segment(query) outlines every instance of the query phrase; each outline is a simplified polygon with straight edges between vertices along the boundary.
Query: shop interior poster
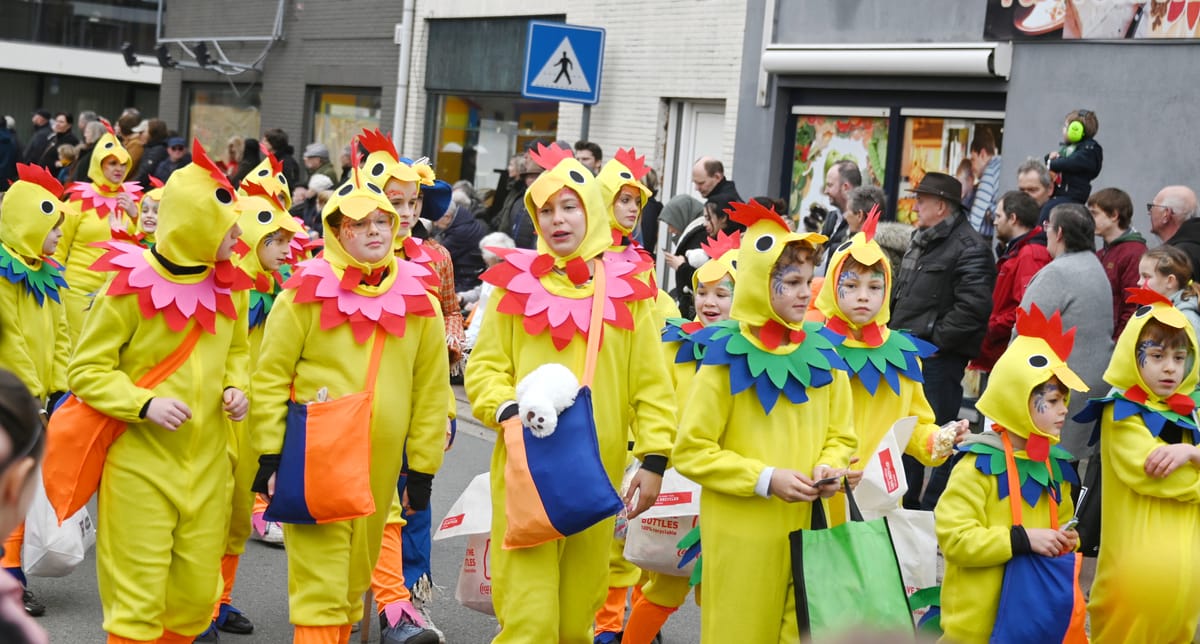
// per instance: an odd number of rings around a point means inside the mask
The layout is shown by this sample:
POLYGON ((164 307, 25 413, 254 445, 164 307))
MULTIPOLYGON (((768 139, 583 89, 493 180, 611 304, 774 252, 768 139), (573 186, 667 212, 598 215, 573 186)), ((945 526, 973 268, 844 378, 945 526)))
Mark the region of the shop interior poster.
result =
POLYGON ((888 138, 888 118, 821 115, 799 115, 797 118, 789 209, 794 224, 803 229, 801 221, 811 213, 814 206, 827 209, 832 205, 824 193, 824 180, 829 169, 839 161, 850 160, 857 163, 863 175, 864 184, 882 185, 885 174, 888 138))
POLYGON ((969 206, 974 184, 978 178, 974 176, 969 155, 969 146, 977 128, 985 127, 991 130, 999 148, 997 152, 1002 152, 1002 123, 998 121, 985 121, 962 119, 930 117, 911 117, 905 119, 904 139, 901 163, 901 181, 895 213, 897 221, 911 224, 916 222, 915 199, 910 191, 916 187, 927 172, 940 172, 953 175, 958 178, 964 187, 962 199, 965 208, 969 206))
POLYGON ((1200 0, 987 0, 984 38, 990 40, 1109 40, 1163 38, 1200 38, 1200 0))

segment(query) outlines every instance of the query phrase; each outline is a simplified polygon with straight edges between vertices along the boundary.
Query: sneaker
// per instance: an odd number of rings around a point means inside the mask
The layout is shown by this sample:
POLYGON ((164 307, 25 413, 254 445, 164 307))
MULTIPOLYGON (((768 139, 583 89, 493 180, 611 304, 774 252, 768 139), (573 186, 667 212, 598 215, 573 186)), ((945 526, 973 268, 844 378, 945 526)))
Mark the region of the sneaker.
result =
POLYGON ((406 615, 401 617, 395 625, 389 625, 385 614, 380 614, 381 637, 380 635, 380 644, 436 644, 439 640, 438 634, 428 628, 424 628, 416 624, 406 615))
POLYGON ((220 640, 218 629, 216 622, 214 620, 207 629, 194 639, 193 642, 219 642, 220 640))
POLYGON ((282 527, 278 522, 269 522, 265 520, 262 513, 257 513, 252 516, 252 537, 258 540, 271 545, 284 546, 284 541, 282 527))
POLYGON ((220 604, 218 616, 215 622, 218 629, 225 632, 236 634, 249 634, 253 632, 254 628, 253 623, 238 609, 229 604, 220 604))
POLYGON ((443 632, 438 629, 429 614, 427 602, 413 600, 414 605, 424 623, 424 627, 434 632, 438 637, 439 644, 446 644, 446 640, 443 632))
POLYGON ((39 617, 45 614, 46 608, 44 604, 40 602, 30 590, 26 589, 23 592, 23 601, 26 612, 33 617, 39 617))

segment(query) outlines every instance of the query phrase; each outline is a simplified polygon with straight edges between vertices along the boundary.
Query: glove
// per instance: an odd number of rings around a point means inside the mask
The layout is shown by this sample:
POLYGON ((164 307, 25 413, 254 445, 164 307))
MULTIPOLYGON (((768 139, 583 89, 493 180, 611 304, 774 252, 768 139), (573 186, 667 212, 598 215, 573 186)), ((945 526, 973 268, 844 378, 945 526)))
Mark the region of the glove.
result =
POLYGON ((271 477, 277 473, 280 463, 280 454, 264 454, 259 457, 259 467, 251 487, 252 491, 266 495, 270 495, 269 488, 269 482, 271 477))
POLYGON ((428 509, 432 490, 433 475, 420 472, 409 469, 407 476, 406 491, 410 508, 417 511, 422 511, 428 509))

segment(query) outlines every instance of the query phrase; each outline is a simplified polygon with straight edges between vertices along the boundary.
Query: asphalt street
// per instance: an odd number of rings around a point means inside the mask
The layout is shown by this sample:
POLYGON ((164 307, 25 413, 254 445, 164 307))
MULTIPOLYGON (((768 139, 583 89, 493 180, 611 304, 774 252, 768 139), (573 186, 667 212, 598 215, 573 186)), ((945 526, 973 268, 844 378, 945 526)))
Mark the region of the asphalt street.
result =
MULTIPOLYGON (((288 620, 286 556, 284 550, 251 540, 243 557, 234 594, 234 603, 252 619, 257 629, 250 635, 222 634, 221 641, 231 644, 273 644, 291 642, 291 628, 288 620)), ((47 607, 47 614, 37 621, 49 632, 53 643, 103 644, 102 615, 98 597, 94 557, 91 557, 66 578, 31 578, 31 587, 47 607)), ((498 626, 495 618, 463 607, 454 598, 454 589, 465 550, 466 536, 433 542, 432 556, 435 581, 440 588, 437 599, 430 607, 431 615, 450 643, 474 644, 490 641, 498 626)), ((487 470, 495 434, 473 421, 460 386, 455 388, 459 399, 459 435, 435 480, 432 499, 435 521, 439 523, 447 510, 476 475, 487 470)), ((663 633, 665 642, 680 644, 699 641, 699 608, 690 601, 669 621, 663 633)), ((378 642, 377 622, 372 629, 370 642, 378 642)), ((359 642, 359 634, 355 632, 350 642, 359 642)), ((95 502, 89 508, 95 514, 95 502)))

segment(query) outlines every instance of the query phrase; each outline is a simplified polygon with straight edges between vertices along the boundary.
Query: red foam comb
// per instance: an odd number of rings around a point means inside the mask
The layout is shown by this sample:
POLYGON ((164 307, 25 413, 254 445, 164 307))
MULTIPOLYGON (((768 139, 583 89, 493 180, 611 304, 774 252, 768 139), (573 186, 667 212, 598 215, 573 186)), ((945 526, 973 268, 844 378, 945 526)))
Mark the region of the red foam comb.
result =
POLYGON ((1016 328, 1018 335, 1028 337, 1036 337, 1044 340, 1061 360, 1066 361, 1072 350, 1076 330, 1075 326, 1064 332, 1062 326, 1062 321, 1060 312, 1056 310, 1048 319, 1034 303, 1028 312, 1023 309, 1018 309, 1017 313, 1016 328))
POLYGON ((17 167, 19 180, 37 184, 53 194, 57 198, 61 197, 65 190, 62 184, 47 170, 44 167, 32 164, 26 164, 18 163, 17 167))
POLYGON ((266 155, 271 154, 270 149, 268 146, 267 141, 263 140, 259 140, 259 149, 261 154, 266 155))
POLYGON ((790 228, 784 219, 772 209, 766 207, 754 201, 748 203, 732 202, 725 211, 734 221, 749 227, 760 221, 766 220, 770 221, 786 232, 790 232, 790 228))
POLYGON ((211 178, 219 185, 227 189, 230 193, 234 193, 235 190, 229 180, 229 178, 213 161, 208 155, 204 148, 197 139, 193 139, 192 162, 202 168, 208 171, 211 178))
POLYGON ((99 122, 103 124, 109 134, 116 136, 114 129, 111 124, 106 118, 100 117, 99 122))
MULTIPOLYGON (((394 144, 391 138, 383 133, 378 129, 371 131, 364 128, 362 132, 356 139, 361 145, 368 155, 375 152, 381 151, 385 151, 394 159, 398 159, 399 157, 394 144)), ((357 146, 352 145, 352 155, 357 146)), ((357 161, 353 165, 358 166, 357 161)))
POLYGON ((166 184, 162 180, 152 175, 148 177, 151 184, 154 188, 161 188, 166 184))
POLYGON ((1128 295, 1125 302, 1143 305, 1151 305, 1155 303, 1162 303, 1171 306, 1172 304, 1169 298, 1148 288, 1140 287, 1125 288, 1128 295))
POLYGON ((535 150, 530 150, 528 153, 529 157, 545 170, 550 171, 561 162, 565 160, 574 158, 572 151, 558 146, 554 144, 547 146, 538 142, 535 150))
POLYGON ((861 228, 867 241, 872 241, 875 235, 881 212, 878 204, 874 204, 868 214, 861 228))
POLYGON ((242 185, 242 189, 247 196, 257 196, 262 197, 273 203, 280 209, 285 209, 284 204, 281 203, 277 194, 269 193, 263 185, 257 182, 253 182, 243 181, 242 185))
POLYGON ((273 153, 264 151, 271 167, 273 174, 278 175, 283 172, 283 165, 281 160, 276 157, 273 153))
POLYGON ((635 179, 640 181, 650 170, 649 166, 645 165, 645 156, 638 157, 634 148, 627 149, 620 148, 613 158, 629 169, 635 179))
POLYGON ((729 251, 738 249, 740 245, 741 235, 741 231, 736 231, 731 235, 727 235, 723 230, 718 232, 717 238, 711 238, 711 242, 707 240, 702 241, 702 248, 710 258, 717 259, 729 251))

